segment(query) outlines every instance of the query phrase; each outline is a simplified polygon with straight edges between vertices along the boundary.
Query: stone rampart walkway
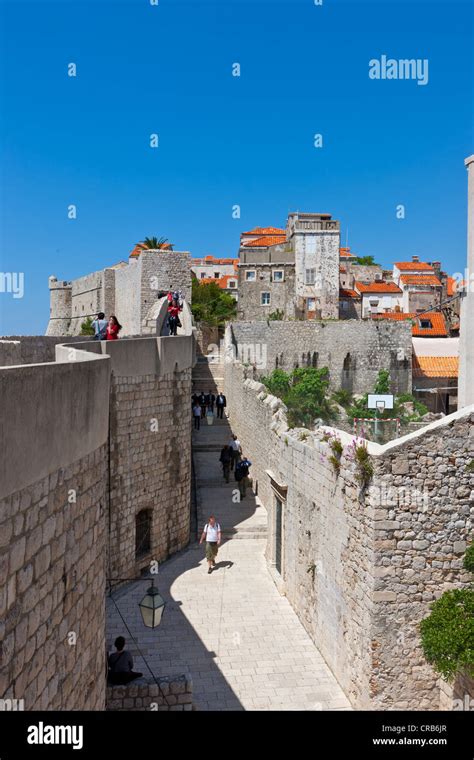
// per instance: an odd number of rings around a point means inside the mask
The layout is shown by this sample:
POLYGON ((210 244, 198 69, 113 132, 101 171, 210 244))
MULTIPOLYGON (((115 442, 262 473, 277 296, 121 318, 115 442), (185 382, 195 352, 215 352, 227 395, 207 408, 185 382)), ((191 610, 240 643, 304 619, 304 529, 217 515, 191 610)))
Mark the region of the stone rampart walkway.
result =
MULTIPOLYGON (((215 570, 208 576, 203 548, 194 543, 190 547, 161 566, 158 578, 159 588, 167 602, 162 624, 156 631, 145 629, 139 619, 138 603, 147 588, 146 582, 134 583, 116 594, 117 604, 156 675, 170 675, 188 672, 192 675, 195 706, 200 710, 313 710, 351 709, 347 699, 285 597, 280 596, 267 571, 264 555, 266 526, 266 513, 251 494, 239 504, 231 502, 236 483, 224 484, 218 460, 220 448, 232 436, 228 423, 224 419, 193 433, 198 497, 198 523, 201 530, 210 513, 215 513, 224 530, 224 542, 219 551, 215 570)), ((108 637, 111 641, 120 633, 127 635, 116 612, 110 604, 108 637)), ((140 656, 135 656, 135 668, 146 673, 146 667, 140 656)))

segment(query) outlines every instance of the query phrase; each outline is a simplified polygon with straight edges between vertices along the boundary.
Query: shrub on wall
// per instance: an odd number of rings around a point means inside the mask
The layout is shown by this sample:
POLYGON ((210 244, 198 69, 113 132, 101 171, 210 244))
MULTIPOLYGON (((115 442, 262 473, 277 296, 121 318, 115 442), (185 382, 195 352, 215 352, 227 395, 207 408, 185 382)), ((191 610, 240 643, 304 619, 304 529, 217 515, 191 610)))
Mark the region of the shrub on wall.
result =
MULTIPOLYGON (((460 672, 466 673, 470 678, 474 678, 474 585, 468 588, 449 590, 431 605, 431 614, 420 623, 421 643, 425 658, 446 681, 453 681, 460 672)), ((466 551, 463 562, 464 568, 470 572, 474 572, 474 543, 466 551)))

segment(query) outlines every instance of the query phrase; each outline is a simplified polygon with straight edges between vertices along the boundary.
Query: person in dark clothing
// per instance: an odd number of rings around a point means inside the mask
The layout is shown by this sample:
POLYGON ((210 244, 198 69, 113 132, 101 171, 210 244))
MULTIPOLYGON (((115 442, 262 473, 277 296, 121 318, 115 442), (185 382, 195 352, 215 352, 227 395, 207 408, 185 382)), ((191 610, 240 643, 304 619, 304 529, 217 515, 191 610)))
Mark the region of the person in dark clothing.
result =
POLYGON ((213 413, 214 411, 214 405, 216 398, 212 391, 208 391, 210 392, 206 395, 206 404, 208 409, 213 413))
POLYGON ((221 393, 219 393, 216 398, 216 402, 217 418, 219 418, 223 419, 223 412, 226 405, 226 396, 221 393))
POLYGON ((203 419, 206 415, 206 397, 204 393, 201 393, 199 397, 199 403, 201 407, 202 413, 202 414, 203 419))
POLYGON ((201 406, 197 403, 196 403, 193 408, 194 428, 198 430, 200 429, 200 425, 202 410, 201 406))
POLYGON ((249 470, 251 463, 242 453, 242 458, 237 463, 235 467, 235 478, 238 483, 239 490, 241 499, 246 496, 246 490, 248 483, 249 470))
POLYGON ((223 471, 223 475, 226 482, 229 483, 230 471, 232 460, 232 455, 230 447, 228 445, 224 445, 224 447, 222 448, 219 460, 221 462, 223 471))
POLYGON ((191 399, 191 404, 192 408, 197 405, 199 404, 199 398, 197 394, 195 393, 193 393, 191 399))
POLYGON ((143 673, 133 672, 133 659, 130 652, 124 649, 125 643, 124 637, 118 636, 114 643, 117 651, 109 655, 108 660, 108 679, 111 684, 117 684, 124 685, 137 678, 142 677, 143 673))
POLYGON ((170 336, 177 336, 177 328, 182 326, 179 317, 180 308, 176 300, 173 299, 168 307, 168 324, 170 331, 170 336))

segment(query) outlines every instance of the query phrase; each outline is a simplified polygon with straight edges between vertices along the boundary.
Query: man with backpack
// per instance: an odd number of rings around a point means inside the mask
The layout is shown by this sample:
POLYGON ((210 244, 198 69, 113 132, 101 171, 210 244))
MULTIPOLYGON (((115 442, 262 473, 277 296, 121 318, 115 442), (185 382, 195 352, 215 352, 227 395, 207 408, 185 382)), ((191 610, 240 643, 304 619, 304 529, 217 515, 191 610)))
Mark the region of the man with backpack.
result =
POLYGON ((215 558, 218 552, 218 547, 221 542, 221 527, 217 522, 215 516, 211 515, 208 522, 204 527, 199 544, 202 544, 205 539, 206 541, 206 558, 208 562, 208 574, 212 573, 212 569, 215 565, 215 558))
POLYGON ((235 470, 235 478, 238 483, 240 497, 243 498, 246 496, 246 489, 248 482, 249 469, 252 463, 242 454, 241 459, 236 463, 235 470))
POLYGON ((107 334, 107 330, 108 322, 105 318, 105 314, 103 312, 99 312, 94 320, 93 319, 92 326, 95 333, 93 337, 94 340, 106 340, 107 334))

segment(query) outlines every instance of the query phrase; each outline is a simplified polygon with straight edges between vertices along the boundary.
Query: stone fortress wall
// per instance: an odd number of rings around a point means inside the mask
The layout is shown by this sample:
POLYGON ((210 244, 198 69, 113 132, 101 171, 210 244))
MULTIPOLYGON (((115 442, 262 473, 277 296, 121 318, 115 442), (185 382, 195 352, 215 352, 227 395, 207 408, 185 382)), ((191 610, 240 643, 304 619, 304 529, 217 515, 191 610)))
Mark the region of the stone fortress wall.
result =
POLYGON ((474 457, 474 407, 470 407, 385 446, 368 443, 374 474, 370 487, 362 489, 356 479, 356 467, 350 455, 353 436, 334 430, 345 446, 338 475, 331 464, 329 444, 310 431, 288 431, 283 403, 267 393, 263 385, 245 376, 253 373, 238 362, 225 362, 225 387, 231 424, 252 464, 251 473, 258 496, 269 513, 267 556, 268 567, 282 593, 286 595, 355 708, 364 709, 423 709, 436 710, 452 701, 453 689, 443 685, 421 654, 418 624, 428 614, 430 603, 449 588, 469 582, 468 574, 461 571, 462 554, 472 537, 472 514, 474 507, 474 476, 466 466, 474 457))
POLYGON ((404 323, 347 321, 321 322, 312 321, 300 322, 233 322, 228 329, 237 356, 245 363, 253 364, 256 358, 258 376, 270 374, 276 367, 290 372, 295 367, 317 366, 329 368, 331 390, 344 388, 353 393, 365 393, 375 385, 379 369, 390 369, 393 393, 411 392, 412 382, 412 345, 411 326, 404 323), (258 360, 265 356, 264 365, 258 360))
MULTIPOLYGON (((132 339, 114 342, 71 341, 71 345, 57 345, 57 362, 0 367, 1 406, 0 413, 0 564, 5 582, 0 589, 0 643, 2 655, 0 667, 0 697, 24 700, 24 709, 105 709, 105 603, 106 577, 136 577, 153 560, 161 561, 187 543, 189 537, 191 465, 190 418, 191 370, 194 358, 192 333, 169 340, 165 338, 132 339), (144 509, 149 510, 149 550, 137 554, 135 542, 135 516, 144 509)), ((50 360, 53 337, 41 341, 27 338, 23 358, 44 352, 44 358, 50 360)))
POLYGON ((100 310, 108 316, 115 314, 123 327, 122 336, 141 335, 141 325, 147 314, 157 300, 159 290, 181 289, 185 295, 186 300, 191 301, 191 281, 190 256, 188 252, 153 250, 145 250, 136 258, 132 258, 126 263, 94 272, 69 282, 59 281, 53 276, 49 278, 50 296, 50 317, 46 335, 51 336, 79 335, 83 321, 88 317, 94 317, 100 310))

